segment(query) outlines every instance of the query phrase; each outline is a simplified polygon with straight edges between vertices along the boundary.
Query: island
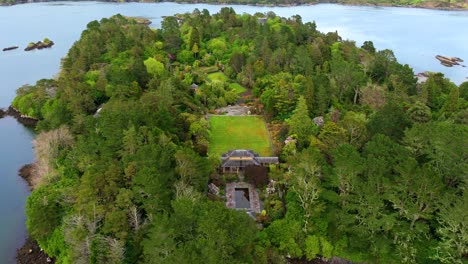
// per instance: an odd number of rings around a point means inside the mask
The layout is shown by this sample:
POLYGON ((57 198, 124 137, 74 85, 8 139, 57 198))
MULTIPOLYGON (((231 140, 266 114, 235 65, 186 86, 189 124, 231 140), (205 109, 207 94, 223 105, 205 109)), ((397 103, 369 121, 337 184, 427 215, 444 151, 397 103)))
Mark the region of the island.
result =
MULTIPOLYGON (((459 63, 464 61, 460 58, 456 57, 445 57, 447 56, 436 55, 435 58, 439 60, 441 63, 443 65, 447 67, 451 67, 456 65, 460 65, 461 64, 459 63)), ((465 67, 463 64, 462 67, 465 67)))
POLYGON ((39 41, 35 43, 33 42, 29 43, 28 46, 23 50, 28 51, 29 51, 37 49, 42 50, 40 49, 48 48, 52 47, 55 43, 47 38, 46 37, 43 41, 39 41))
POLYGON ((336 32, 320 32, 314 22, 304 22, 300 16, 281 17, 273 13, 237 14, 233 8, 223 7, 214 15, 205 9, 164 17, 158 30, 119 15, 90 22, 64 58, 57 78, 38 80, 35 84, 20 86, 11 107, 21 115, 36 120, 34 146, 36 161, 20 172, 35 187, 26 203, 26 225, 31 239, 26 246, 35 251, 37 243, 51 261, 79 263, 445 263, 466 263, 466 224, 468 204, 466 150, 468 146, 468 82, 457 86, 440 73, 425 73, 419 83, 412 68, 399 62, 392 50, 377 50, 370 39, 357 46, 355 41, 344 39, 336 32))

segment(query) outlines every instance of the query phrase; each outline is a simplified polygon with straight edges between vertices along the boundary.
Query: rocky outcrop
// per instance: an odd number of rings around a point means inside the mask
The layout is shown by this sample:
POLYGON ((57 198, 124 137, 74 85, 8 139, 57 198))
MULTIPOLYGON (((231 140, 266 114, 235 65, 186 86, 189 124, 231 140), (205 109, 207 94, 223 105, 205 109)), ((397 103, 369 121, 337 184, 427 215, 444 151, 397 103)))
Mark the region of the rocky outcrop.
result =
POLYGON ((6 112, 2 109, 0 109, 0 119, 3 118, 6 114, 6 112))
POLYGON ((457 57, 448 57, 440 55, 436 55, 435 58, 439 60, 441 63, 443 65, 447 67, 451 67, 456 65, 460 65, 460 62, 463 62, 463 60, 457 57))
POLYGON ((18 173, 20 177, 24 179, 27 183, 31 190, 33 190, 36 184, 34 179, 35 165, 34 163, 30 163, 32 164, 27 164, 22 167, 21 168, 18 173))
POLYGON ((47 256, 47 255, 40 247, 37 243, 37 242, 30 238, 27 238, 27 239, 23 247, 17 249, 17 264, 47 264, 54 263, 56 262, 55 258, 51 258, 47 256))
POLYGON ((153 22, 151 20, 143 17, 133 17, 125 16, 125 18, 132 20, 134 20, 136 23, 144 25, 149 25, 153 22))
POLYGON ((7 111, 6 114, 15 118, 22 124, 25 126, 30 127, 34 127, 38 124, 37 123, 39 120, 33 117, 30 117, 22 114, 16 109, 11 106, 10 106, 7 111))
POLYGON ((18 46, 13 46, 4 48, 3 49, 2 51, 6 51, 13 50, 18 48, 18 46))
POLYGON ((47 41, 41 42, 43 41, 39 41, 35 43, 31 42, 24 50, 26 51, 30 51, 35 49, 39 49, 40 50, 45 48, 49 48, 53 46, 55 43, 52 41, 47 41))

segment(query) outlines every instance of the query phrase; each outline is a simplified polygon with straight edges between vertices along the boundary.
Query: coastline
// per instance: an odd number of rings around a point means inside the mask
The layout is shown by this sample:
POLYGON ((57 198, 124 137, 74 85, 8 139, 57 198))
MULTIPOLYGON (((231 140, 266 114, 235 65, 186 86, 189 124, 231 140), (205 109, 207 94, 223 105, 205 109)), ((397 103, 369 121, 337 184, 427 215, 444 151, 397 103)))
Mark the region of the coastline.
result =
MULTIPOLYGON (((250 6, 273 7, 287 7, 306 6, 310 6, 322 4, 334 4, 346 6, 357 6, 380 7, 387 7, 410 8, 416 8, 433 10, 450 11, 468 11, 468 5, 462 6, 457 4, 454 6, 450 6, 453 4, 449 4, 449 6, 441 6, 446 4, 441 2, 423 2, 423 5, 401 5, 389 3, 354 3, 352 2, 348 3, 328 1, 323 1, 307 3, 274 4, 264 4, 258 3, 254 4, 250 3, 224 2, 210 2, 212 3, 201 1, 184 1, 180 2, 174 1, 151 1, 141 0, 119 1, 115 1, 95 0, 98 2, 121 3, 162 3, 167 2, 181 4, 199 4, 222 5, 239 5, 250 6), (438 5, 434 4, 438 3, 438 5)), ((0 7, 4 6, 4 7, 17 5, 20 4, 39 3, 54 2, 59 2, 61 1, 47 0, 31 0, 27 1, 16 1, 13 3, 0 3, 0 7)), ((81 0, 85 2, 89 0, 81 0)))
MULTIPOLYGON (((27 127, 34 128, 39 120, 22 114, 16 109, 11 106, 6 110, 8 111, 4 111, 5 115, 8 115, 14 117, 18 122, 27 127)), ((1 113, 0 111, 0 115, 1 117, 1 113)))
POLYGON ((41 249, 37 242, 29 237, 27 237, 25 243, 22 247, 17 249, 17 257, 16 255, 17 264, 46 264, 55 263, 57 259, 48 257, 46 253, 41 249))
MULTIPOLYGON (((55 258, 51 258, 42 250, 37 241, 33 239, 28 235, 25 242, 21 247, 16 249, 16 256, 17 264, 48 264, 57 262, 55 258)), ((18 172, 18 176, 20 176, 28 185, 32 192, 37 186, 37 177, 35 177, 35 162, 22 166, 18 172)))

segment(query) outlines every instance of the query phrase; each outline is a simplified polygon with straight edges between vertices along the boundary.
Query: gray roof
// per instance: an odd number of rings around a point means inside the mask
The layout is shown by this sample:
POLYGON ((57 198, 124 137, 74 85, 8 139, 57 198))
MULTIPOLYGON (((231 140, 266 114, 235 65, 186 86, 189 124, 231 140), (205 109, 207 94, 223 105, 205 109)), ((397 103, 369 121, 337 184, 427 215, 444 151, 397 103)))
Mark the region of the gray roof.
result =
POLYGON ((254 165, 260 166, 262 163, 279 164, 278 157, 261 157, 257 154, 252 151, 254 150, 231 150, 221 156, 222 163, 221 167, 238 167, 242 168, 247 166, 254 165))

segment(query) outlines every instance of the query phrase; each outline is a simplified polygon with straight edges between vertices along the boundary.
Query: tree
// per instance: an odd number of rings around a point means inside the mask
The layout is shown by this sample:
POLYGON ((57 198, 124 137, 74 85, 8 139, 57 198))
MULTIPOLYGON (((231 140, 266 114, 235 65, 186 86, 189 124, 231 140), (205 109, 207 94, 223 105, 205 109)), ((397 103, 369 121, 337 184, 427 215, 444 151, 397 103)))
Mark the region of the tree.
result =
POLYGON ((358 149, 362 147, 368 139, 368 133, 366 125, 367 123, 367 119, 365 115, 361 113, 357 113, 352 111, 348 111, 345 115, 343 119, 338 122, 338 125, 346 130, 347 139, 348 143, 358 149))
POLYGON ((438 244, 433 258, 443 263, 462 263, 466 260, 468 237, 466 222, 468 215, 466 208, 466 205, 468 201, 468 196, 465 191, 461 197, 453 197, 444 201, 442 206, 440 207, 441 211, 438 215, 439 228, 437 228, 437 232, 441 239, 438 244), (453 199, 454 198, 453 203, 448 201, 453 199))
POLYGON ((442 112, 448 117, 452 116, 453 114, 457 112, 458 108, 459 92, 459 88, 452 88, 449 94, 447 99, 442 107, 441 112, 442 112))
POLYGON ((161 24, 161 29, 162 35, 164 42, 164 47, 169 53, 173 54, 177 53, 176 52, 180 47, 183 42, 181 37, 180 36, 179 22, 175 16, 168 16, 163 19, 163 20, 161 24))
POLYGON ((58 186, 44 186, 35 190, 32 195, 28 197, 26 205, 26 212, 28 216, 26 223, 29 233, 32 237, 40 242, 45 241, 51 236, 55 228, 56 228, 60 225, 63 207, 59 204, 62 197, 58 190, 58 186))
POLYGON ((468 82, 462 82, 464 83, 460 84, 459 89, 459 93, 460 97, 466 100, 467 102, 468 100, 468 82))
POLYGON ((303 222, 302 229, 306 233, 314 228, 308 225, 313 218, 317 218, 324 208, 323 202, 319 200, 320 194, 322 190, 320 182, 320 178, 323 176, 322 171, 322 167, 323 159, 318 150, 313 148, 307 148, 297 155, 290 161, 292 165, 290 171, 292 174, 288 177, 291 177, 291 188, 294 193, 292 197, 296 198, 302 210, 303 215, 303 222))
POLYGON ((165 69, 164 64, 160 62, 153 58, 149 58, 143 62, 146 67, 147 72, 153 76, 153 77, 158 78, 162 77, 165 71, 165 69))
MULTIPOLYGON (((200 45, 200 35, 199 30, 195 27, 193 27, 190 32, 189 43, 189 49, 191 50, 195 49, 194 48, 196 44, 197 50, 200 45)), ((198 51, 193 53, 198 53, 198 51)))
POLYGON ((384 106, 376 113, 372 116, 367 126, 369 131, 372 136, 378 133, 385 135, 397 140, 401 139, 403 136, 404 130, 411 125, 408 118, 406 113, 403 111, 402 107, 393 102, 389 102, 384 106))
POLYGON ((386 49, 377 52, 374 58, 369 67, 369 76, 376 82, 380 84, 384 83, 391 74, 391 69, 397 62, 394 53, 390 50, 386 49))
POLYGON ((208 179, 208 175, 211 173, 210 164, 207 159, 202 158, 190 149, 181 149, 176 152, 175 155, 176 166, 175 171, 179 174, 182 181, 186 184, 193 186, 197 190, 201 191, 205 190, 206 183, 208 179))
POLYGON ((217 202, 209 202, 201 200, 191 200, 181 197, 172 203, 174 213, 167 217, 155 222, 154 226, 150 231, 150 235, 144 242, 145 263, 179 263, 188 261, 192 263, 200 263, 200 261, 207 263, 247 263, 253 261, 253 245, 256 228, 254 222, 247 214, 226 208, 224 204, 217 202))
POLYGON ((408 114, 410 118, 413 122, 420 123, 425 123, 430 121, 431 119, 431 111, 429 107, 428 107, 423 103, 419 101, 418 101, 412 105, 408 110, 408 114))
POLYGON ((374 46, 372 41, 364 41, 362 46, 360 47, 363 49, 369 52, 369 53, 373 54, 377 51, 376 50, 374 46))
POLYGON ((346 137, 346 133, 344 129, 340 127, 333 122, 326 122, 320 132, 318 136, 318 137, 324 145, 325 149, 324 150, 328 153, 334 149, 339 145, 344 143, 347 141, 346 137))
MULTIPOLYGON (((364 159, 360 155, 356 149, 351 146, 347 144, 339 145, 333 152, 334 162, 334 170, 337 177, 336 185, 339 189, 340 196, 345 196, 349 195, 353 191, 354 191, 359 180, 359 176, 364 172, 364 159)), ((342 203, 346 203, 346 199, 342 199, 342 203)))
POLYGON ((317 129, 309 116, 308 108, 307 107, 306 102, 303 96, 298 99, 296 108, 293 112, 293 114, 290 119, 288 123, 290 128, 289 133, 292 135, 296 135, 298 142, 298 147, 304 147, 310 135, 314 134, 314 130, 317 129))
POLYGON ((464 172, 468 169, 466 164, 464 150, 468 147, 468 143, 463 135, 467 135, 468 131, 467 126, 460 124, 453 124, 445 122, 441 122, 433 123, 429 122, 424 124, 415 124, 415 126, 405 132, 405 136, 403 140, 407 146, 418 160, 418 161, 426 163, 433 167, 435 171, 439 173, 443 179, 446 185, 453 188, 459 186, 465 186, 467 182, 464 172))

